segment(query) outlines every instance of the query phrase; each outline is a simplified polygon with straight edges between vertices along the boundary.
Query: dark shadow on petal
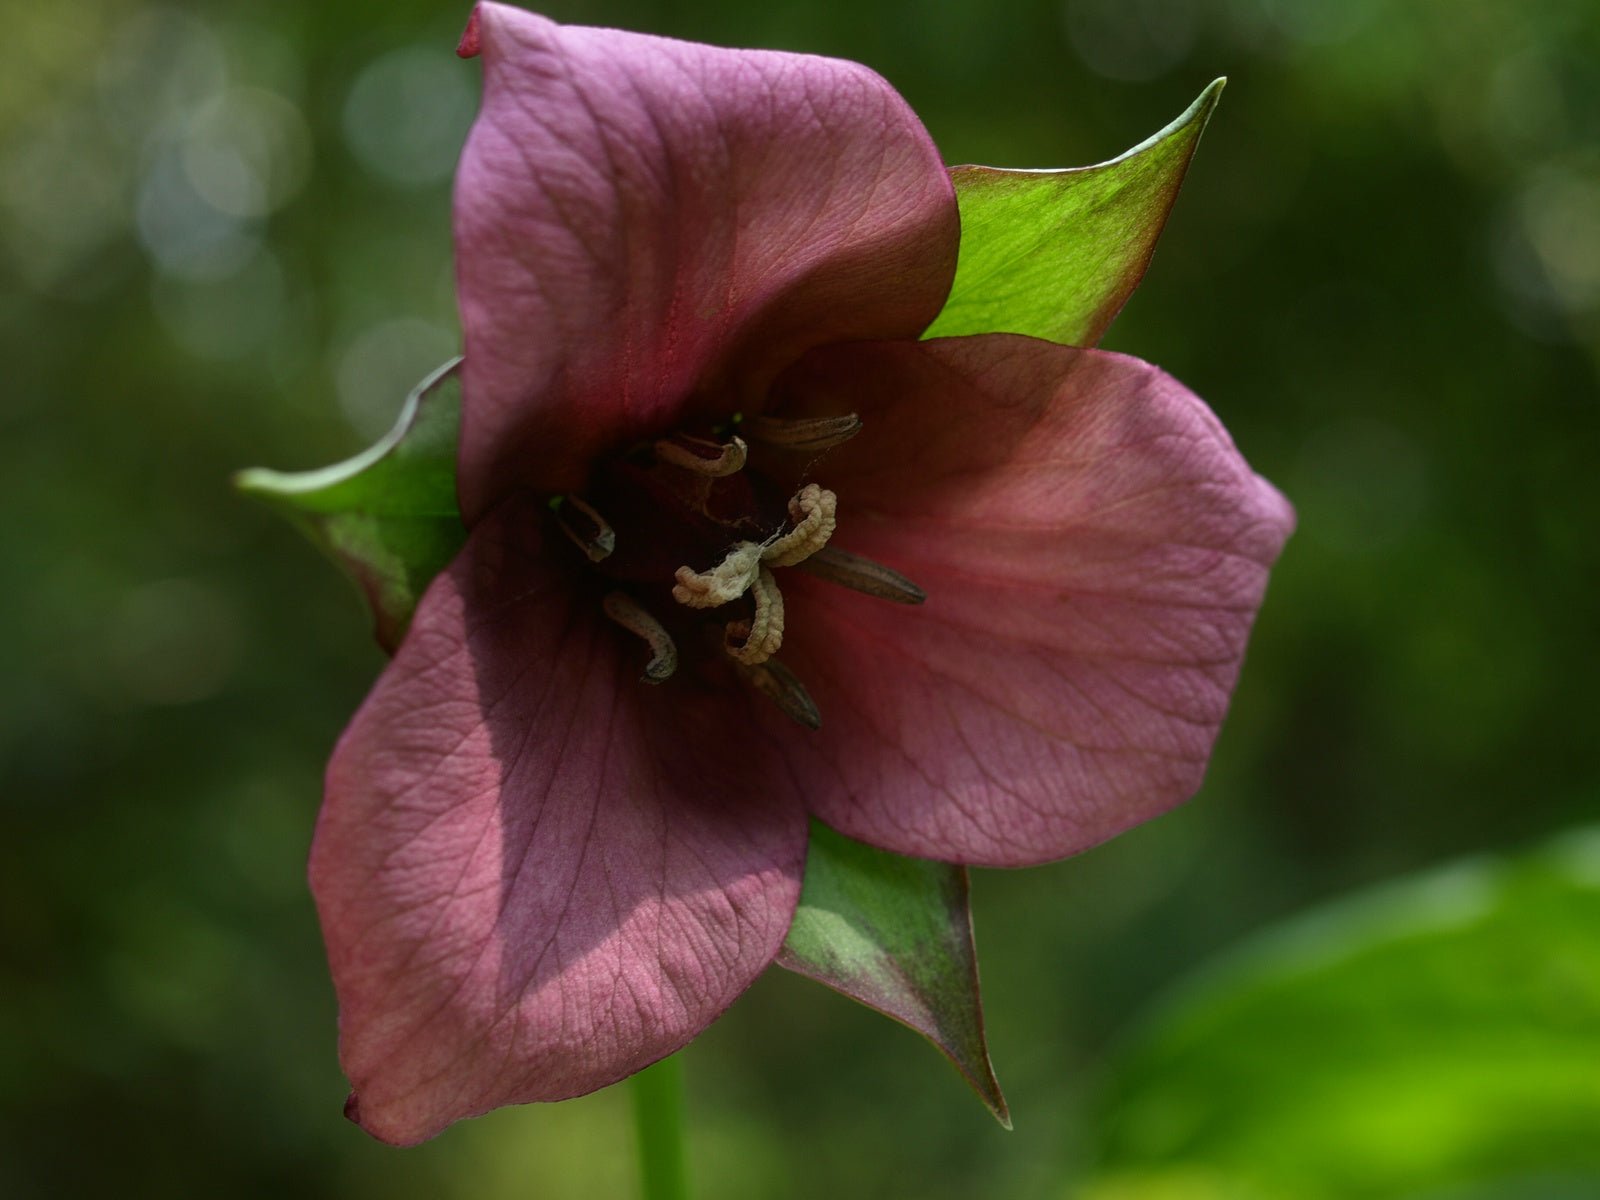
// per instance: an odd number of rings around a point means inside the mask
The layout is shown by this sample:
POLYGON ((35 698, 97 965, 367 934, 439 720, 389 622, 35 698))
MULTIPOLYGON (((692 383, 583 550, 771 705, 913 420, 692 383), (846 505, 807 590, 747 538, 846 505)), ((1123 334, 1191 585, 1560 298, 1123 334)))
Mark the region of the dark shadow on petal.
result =
POLYGON ((342 1051, 365 1128, 388 1141, 415 1142, 455 1119, 507 1103, 565 1098, 602 1087, 679 1048, 708 1024, 765 968, 781 943, 797 897, 806 836, 804 812, 780 761, 739 732, 748 722, 739 693, 708 688, 689 671, 657 688, 639 683, 638 646, 604 617, 591 581, 562 561, 567 548, 536 501, 513 500, 480 525, 462 556, 424 599, 409 639, 348 732, 335 757, 312 870, 341 1001, 342 1051))

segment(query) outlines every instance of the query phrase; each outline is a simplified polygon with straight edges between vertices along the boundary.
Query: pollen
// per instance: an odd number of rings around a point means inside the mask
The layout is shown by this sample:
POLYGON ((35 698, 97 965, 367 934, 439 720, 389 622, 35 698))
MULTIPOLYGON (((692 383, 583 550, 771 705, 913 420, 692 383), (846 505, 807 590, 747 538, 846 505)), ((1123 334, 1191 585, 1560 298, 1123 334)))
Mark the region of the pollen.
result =
POLYGON ((752 666, 766 662, 781 647, 784 627, 784 609, 782 595, 770 570, 763 565, 749 590, 755 606, 753 618, 732 621, 725 627, 724 650, 737 662, 752 666))
POLYGON ((671 594, 679 603, 691 608, 712 608, 728 603, 745 594, 756 580, 761 566, 764 543, 742 542, 734 546, 716 566, 705 572, 696 572, 687 566, 678 567, 674 575, 676 583, 671 594))
POLYGON ((767 543, 761 555, 762 561, 772 567, 793 566, 805 560, 825 546, 836 528, 837 497, 834 493, 815 484, 808 484, 789 501, 788 510, 793 527, 791 531, 767 543))
POLYGON ((760 543, 745 541, 735 544, 715 567, 700 573, 687 566, 679 566, 674 575, 673 598, 690 608, 713 608, 732 602, 754 588, 764 567, 788 567, 804 561, 826 545, 837 525, 835 494, 812 483, 802 488, 787 504, 791 528, 760 543))
POLYGON ((815 482, 796 486, 785 502, 774 474, 792 478, 800 455, 809 460, 855 435, 862 428, 858 416, 792 419, 762 416, 672 432, 638 444, 597 465, 588 497, 569 494, 551 503, 557 524, 613 589, 602 596, 607 618, 644 642, 649 652, 641 682, 656 685, 670 679, 686 657, 698 675, 708 654, 721 660, 747 687, 764 696, 798 724, 813 730, 821 724, 816 705, 794 674, 776 659, 785 638, 785 600, 775 573, 796 566, 819 578, 889 601, 912 605, 925 599, 921 588, 891 569, 830 546, 838 524, 838 495, 815 482), (667 582, 674 605, 654 613, 646 605, 667 582))

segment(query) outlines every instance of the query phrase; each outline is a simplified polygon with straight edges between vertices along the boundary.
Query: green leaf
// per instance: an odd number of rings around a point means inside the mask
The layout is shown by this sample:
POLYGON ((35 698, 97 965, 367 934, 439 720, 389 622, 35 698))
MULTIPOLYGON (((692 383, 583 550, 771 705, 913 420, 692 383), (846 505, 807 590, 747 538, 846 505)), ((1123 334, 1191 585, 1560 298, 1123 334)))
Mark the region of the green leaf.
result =
POLYGON ((1600 1195, 1600 852, 1599 829, 1570 837, 1523 859, 1467 862, 1361 896, 1270 932, 1184 990, 1114 1063, 1103 1116, 1103 1172, 1085 1198, 1184 1196, 1199 1200, 1339 1200, 1422 1196, 1600 1195), (1585 1181, 1571 1191, 1537 1191, 1557 1179, 1585 1181))
POLYGON ((409 393, 394 429, 365 452, 334 466, 297 474, 255 468, 237 473, 234 483, 241 491, 264 498, 295 522, 353 578, 369 602, 377 642, 392 654, 403 635, 423 589, 454 555, 464 540, 455 494, 455 460, 461 410, 456 358, 437 369, 409 393))
POLYGON ((1116 159, 1093 167, 1039 171, 967 166, 952 168, 962 227, 958 266, 947 305, 924 336, 933 337, 1005 332, 1025 334, 1069 345, 1092 346, 1100 339, 1142 278, 1206 124, 1226 82, 1218 78, 1172 124, 1116 159))
POLYGON ((968 906, 968 876, 964 867, 900 856, 855 842, 814 821, 801 898, 791 929, 777 962, 899 1021, 925 1037, 947 1055, 1004 1127, 1011 1128, 1008 1109, 990 1064, 983 1028, 974 944, 968 906))

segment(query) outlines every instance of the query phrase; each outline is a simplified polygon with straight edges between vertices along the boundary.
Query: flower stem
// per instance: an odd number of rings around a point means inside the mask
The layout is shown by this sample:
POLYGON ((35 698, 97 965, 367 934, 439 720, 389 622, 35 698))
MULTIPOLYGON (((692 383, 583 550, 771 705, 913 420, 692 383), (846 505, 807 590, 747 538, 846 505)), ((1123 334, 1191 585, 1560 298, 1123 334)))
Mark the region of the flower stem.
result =
POLYGON ((630 1085, 643 1200, 688 1200, 683 1105, 683 1076, 681 1055, 673 1055, 632 1076, 630 1085))

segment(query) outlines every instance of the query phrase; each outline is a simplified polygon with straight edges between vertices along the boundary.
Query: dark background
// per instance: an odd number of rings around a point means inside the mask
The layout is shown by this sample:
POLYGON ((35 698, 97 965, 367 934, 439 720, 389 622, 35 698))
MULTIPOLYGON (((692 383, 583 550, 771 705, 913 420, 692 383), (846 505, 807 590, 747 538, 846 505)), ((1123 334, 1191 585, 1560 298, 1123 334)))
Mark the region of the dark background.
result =
MULTIPOLYGON (((918 1039, 806 982, 774 972, 689 1052, 694 1161, 704 1196, 1069 1196, 1094 1171, 1104 1054, 1176 979, 1252 932, 1333 896, 1467 854, 1514 852, 1591 819, 1594 809, 1600 294, 1600 15, 1584 0, 1080 0, 995 5, 817 0, 795 5, 573 1, 549 15, 731 44, 823 52, 870 63, 907 95, 951 162, 1073 166, 1109 158, 1166 123, 1216 74, 1231 78, 1147 281, 1105 343, 1159 362, 1210 400, 1254 465, 1294 499, 1302 522, 1276 575, 1209 781, 1197 802, 1098 851, 1048 869, 977 876, 975 907, 995 1061, 1018 1121, 1006 1136, 918 1039)), ((237 466, 313 467, 348 455, 387 428, 407 387, 456 347, 448 223, 450 171, 476 102, 478 68, 451 55, 468 6, 434 0, 139 3, 8 4, 6 72, 0 80, 0 445, 3 843, 0 847, 0 1194, 30 1195, 613 1196, 632 1187, 625 1094, 497 1113, 406 1153, 379 1146, 341 1119, 333 1007, 303 868, 326 751, 380 665, 355 594, 287 524, 228 490, 237 466)), ((1134 1200, 1231 1200, 1241 1192, 1128 1187, 1094 1192, 1134 1200)), ((1426 1112, 1396 1142, 1429 1138, 1426 1112)))

